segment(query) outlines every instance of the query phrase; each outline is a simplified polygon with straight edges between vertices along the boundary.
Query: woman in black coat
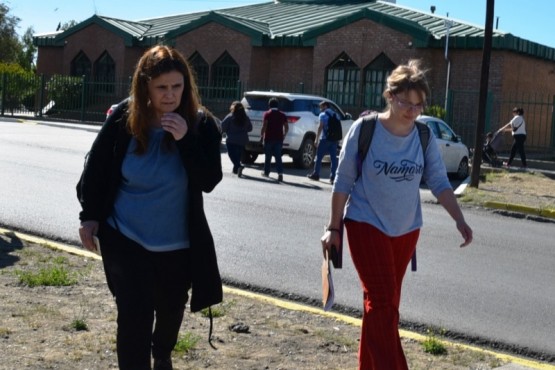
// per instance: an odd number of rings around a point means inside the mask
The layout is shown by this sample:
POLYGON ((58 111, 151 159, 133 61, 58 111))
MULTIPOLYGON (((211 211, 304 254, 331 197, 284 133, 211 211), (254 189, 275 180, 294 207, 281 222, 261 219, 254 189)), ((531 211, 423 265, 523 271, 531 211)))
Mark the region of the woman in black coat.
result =
POLYGON ((203 209, 203 192, 211 192, 222 178, 220 150, 221 134, 211 114, 201 106, 196 84, 189 65, 180 53, 168 46, 155 46, 146 52, 139 61, 133 78, 130 99, 121 103, 107 119, 92 146, 77 191, 81 205, 79 234, 84 247, 89 250, 96 250, 94 238, 98 237, 108 285, 116 300, 118 312, 117 352, 120 369, 151 369, 151 354, 154 359, 154 369, 172 369, 171 352, 176 343, 190 289, 191 293, 191 310, 195 312, 222 301, 222 287, 213 240, 203 209))

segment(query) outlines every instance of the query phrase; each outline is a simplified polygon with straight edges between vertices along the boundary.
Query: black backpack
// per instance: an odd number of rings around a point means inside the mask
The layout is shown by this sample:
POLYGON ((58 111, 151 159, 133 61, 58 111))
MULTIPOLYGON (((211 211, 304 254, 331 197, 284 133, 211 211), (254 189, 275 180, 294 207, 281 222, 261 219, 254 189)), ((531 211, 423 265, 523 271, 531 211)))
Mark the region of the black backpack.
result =
MULTIPOLYGON (((368 152, 373 136, 377 118, 377 114, 372 114, 364 117, 361 125, 358 140, 357 167, 357 180, 360 176, 362 171, 362 164, 368 152)), ((424 157, 424 166, 425 164, 426 152, 430 136, 430 129, 426 124, 416 121, 415 123, 417 127, 424 157)), ((417 268, 416 251, 415 250, 411 260, 411 270, 415 272, 417 268)))
POLYGON ((325 113, 328 117, 327 127, 326 132, 326 139, 330 141, 340 141, 342 138, 342 127, 341 122, 338 117, 336 113, 331 113, 326 109, 325 113))

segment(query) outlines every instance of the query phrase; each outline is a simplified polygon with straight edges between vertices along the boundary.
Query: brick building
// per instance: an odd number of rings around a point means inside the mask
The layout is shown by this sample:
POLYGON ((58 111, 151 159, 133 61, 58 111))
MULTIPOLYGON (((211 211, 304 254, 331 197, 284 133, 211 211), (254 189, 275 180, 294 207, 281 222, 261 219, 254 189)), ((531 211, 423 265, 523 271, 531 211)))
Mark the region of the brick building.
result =
MULTIPOLYGON (((205 104, 215 104, 218 99, 225 101, 225 107, 244 90, 267 89, 314 93, 328 96, 355 115, 366 108, 381 109, 384 103, 381 96, 387 76, 395 66, 412 58, 422 58, 427 69, 432 92, 429 103, 444 106, 447 86, 452 93, 448 110, 451 123, 466 137, 465 130, 471 131, 476 119, 484 29, 464 22, 403 7, 392 2, 351 0, 276 0, 261 4, 136 21, 124 20, 95 15, 65 31, 34 36, 38 49, 37 71, 47 76, 55 74, 85 76, 102 81, 116 81, 129 78, 139 57, 146 48, 159 43, 175 46, 188 58, 196 71, 205 104), (448 62, 444 56, 448 21, 452 23, 449 29, 448 62)), ((555 95, 555 50, 504 32, 494 31, 489 88, 495 102, 508 101, 511 94, 541 94, 547 96, 555 95)), ((552 117, 543 110, 537 114, 538 123, 530 125, 531 134, 551 140, 538 145, 554 146, 552 117)), ((494 126, 509 119, 511 107, 500 103, 490 108, 489 124, 494 126)), ((115 90, 114 95, 127 93, 115 90)))

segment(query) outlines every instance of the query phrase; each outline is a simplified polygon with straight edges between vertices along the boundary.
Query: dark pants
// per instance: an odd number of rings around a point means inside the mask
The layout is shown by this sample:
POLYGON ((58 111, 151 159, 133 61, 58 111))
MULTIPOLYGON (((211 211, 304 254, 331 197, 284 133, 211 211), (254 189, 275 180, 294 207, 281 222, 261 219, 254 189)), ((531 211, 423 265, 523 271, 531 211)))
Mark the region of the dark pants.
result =
POLYGON ((226 143, 226 144, 228 155, 233 164, 233 173, 237 173, 239 168, 241 167, 241 156, 244 146, 239 144, 226 143))
POLYGON ((338 141, 330 141, 326 139, 321 139, 318 145, 317 152, 317 156, 315 162, 314 170, 313 174, 317 175, 319 178, 323 158, 326 154, 330 156, 331 163, 330 174, 330 180, 335 178, 336 171, 338 164, 337 153, 338 141))
POLYGON ((526 157, 524 148, 524 144, 526 140, 526 135, 519 134, 513 136, 514 141, 511 150, 509 159, 507 163, 507 165, 511 165, 517 151, 519 153, 523 167, 527 167, 526 157))
POLYGON ((265 154, 264 173, 269 175, 271 166, 271 161, 272 155, 275 159, 276 163, 276 170, 278 174, 283 174, 282 154, 282 150, 283 142, 280 140, 269 140, 264 142, 264 152, 265 154))
POLYGON ((100 227, 99 235, 105 272, 109 288, 115 297, 118 312, 117 321, 117 351, 119 368, 123 370, 151 370, 151 351, 154 358, 169 358, 176 343, 182 321, 191 283, 189 249, 169 252, 150 252, 105 223, 100 227))

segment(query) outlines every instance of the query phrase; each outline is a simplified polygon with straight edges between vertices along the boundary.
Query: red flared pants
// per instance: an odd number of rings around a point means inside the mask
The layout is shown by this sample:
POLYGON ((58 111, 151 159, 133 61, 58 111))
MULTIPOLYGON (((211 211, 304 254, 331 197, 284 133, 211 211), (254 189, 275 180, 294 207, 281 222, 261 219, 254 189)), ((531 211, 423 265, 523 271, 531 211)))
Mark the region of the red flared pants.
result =
POLYGON ((353 262, 362 283, 364 303, 363 318, 359 352, 359 370, 408 370, 400 339, 398 328, 399 320, 399 310, 402 282, 407 266, 416 247, 420 230, 416 230, 407 234, 397 237, 388 236, 370 224, 352 221, 345 222, 347 232, 348 242, 353 262))

